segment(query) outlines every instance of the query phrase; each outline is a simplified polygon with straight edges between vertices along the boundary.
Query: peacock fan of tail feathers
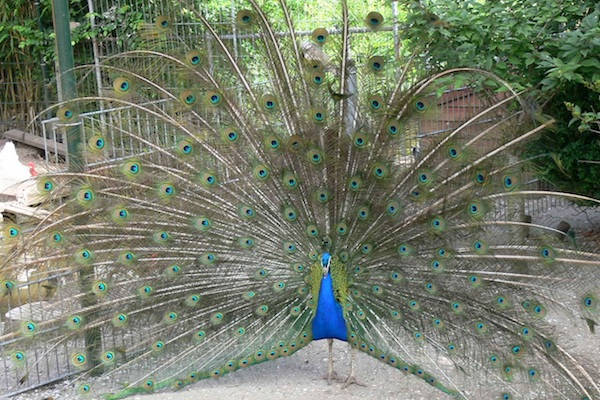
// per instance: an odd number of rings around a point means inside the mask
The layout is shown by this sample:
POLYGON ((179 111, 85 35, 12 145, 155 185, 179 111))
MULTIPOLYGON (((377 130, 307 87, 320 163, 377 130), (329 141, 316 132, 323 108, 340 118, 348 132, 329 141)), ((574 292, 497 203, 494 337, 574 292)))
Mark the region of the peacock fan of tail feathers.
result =
POLYGON ((219 25, 188 4, 185 18, 200 23, 211 46, 210 55, 200 41, 194 49, 180 42, 177 9, 140 27, 139 47, 104 59, 99 68, 111 84, 102 96, 86 96, 55 105, 58 118, 69 127, 87 107, 110 106, 136 112, 81 125, 83 163, 36 178, 44 215, 33 224, 3 223, 0 297, 3 313, 20 304, 21 293, 32 290, 52 306, 52 317, 6 324, 0 342, 7 366, 23 376, 60 348, 65 348, 69 365, 79 370, 74 389, 92 398, 120 399, 137 393, 176 389, 193 382, 293 354, 313 340, 336 338, 439 390, 440 398, 473 399, 600 399, 599 353, 574 351, 573 341, 592 338, 599 311, 600 250, 590 241, 524 218, 526 200, 550 197, 599 204, 599 200, 572 194, 539 190, 526 176, 527 160, 517 157, 528 140, 552 125, 553 120, 532 114, 511 86, 485 71, 463 68, 418 77, 410 60, 395 60, 363 47, 349 29, 383 30, 387 21, 375 10, 349 11, 344 0, 338 6, 337 32, 317 25, 308 37, 298 34, 284 0, 264 7, 252 0, 240 5, 233 22, 239 32, 252 36, 250 58, 238 57, 219 25), (448 90, 461 86, 484 106, 448 120, 438 134, 420 135, 419 127, 443 115, 448 90), (46 343, 41 357, 28 351, 33 341, 46 343), (124 338, 119 345, 100 339, 109 334, 124 338), (481 82, 496 81, 496 90, 488 90, 481 82), (99 384, 96 375, 109 377, 99 384))

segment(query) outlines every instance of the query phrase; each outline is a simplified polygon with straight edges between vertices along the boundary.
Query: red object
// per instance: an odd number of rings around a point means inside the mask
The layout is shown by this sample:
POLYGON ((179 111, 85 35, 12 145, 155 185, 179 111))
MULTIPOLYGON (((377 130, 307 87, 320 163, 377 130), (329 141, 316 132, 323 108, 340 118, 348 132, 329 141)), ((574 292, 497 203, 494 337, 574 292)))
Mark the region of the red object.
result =
POLYGON ((32 162, 30 162, 28 163, 30 175, 34 177, 38 175, 38 173, 35 169, 35 164, 32 162))

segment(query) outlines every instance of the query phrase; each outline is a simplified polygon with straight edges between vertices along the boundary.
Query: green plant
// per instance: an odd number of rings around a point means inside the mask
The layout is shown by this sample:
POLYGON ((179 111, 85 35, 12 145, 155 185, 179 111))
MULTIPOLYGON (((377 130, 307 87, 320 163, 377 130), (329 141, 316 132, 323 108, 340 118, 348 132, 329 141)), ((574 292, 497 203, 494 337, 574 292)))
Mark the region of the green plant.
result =
POLYGON ((600 7, 595 0, 423 0, 404 3, 408 13, 403 32, 409 49, 417 55, 419 67, 432 70, 460 66, 479 67, 490 71, 509 81, 517 91, 528 88, 530 94, 537 97, 542 108, 539 112, 550 114, 557 119, 556 126, 530 145, 527 154, 548 154, 537 163, 541 179, 548 180, 565 190, 588 194, 597 194, 600 190, 600 164, 580 163, 579 160, 600 160, 600 148, 598 144, 597 125, 600 102, 598 91, 600 79, 600 7))

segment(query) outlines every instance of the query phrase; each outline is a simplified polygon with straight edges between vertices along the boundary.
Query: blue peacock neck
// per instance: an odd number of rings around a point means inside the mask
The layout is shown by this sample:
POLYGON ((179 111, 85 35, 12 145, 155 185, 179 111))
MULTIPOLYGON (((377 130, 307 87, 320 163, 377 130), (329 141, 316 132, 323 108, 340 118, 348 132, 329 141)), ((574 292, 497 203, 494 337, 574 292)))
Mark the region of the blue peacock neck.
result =
MULTIPOLYGON (((318 292, 318 299, 316 313, 312 322, 312 331, 314 340, 335 338, 340 340, 347 341, 347 329, 342 307, 336 298, 334 290, 334 279, 331 274, 332 258, 330 253, 326 252, 321 255, 321 267, 323 271, 318 292)), ((335 282, 335 286, 339 287, 339 282, 335 282)))

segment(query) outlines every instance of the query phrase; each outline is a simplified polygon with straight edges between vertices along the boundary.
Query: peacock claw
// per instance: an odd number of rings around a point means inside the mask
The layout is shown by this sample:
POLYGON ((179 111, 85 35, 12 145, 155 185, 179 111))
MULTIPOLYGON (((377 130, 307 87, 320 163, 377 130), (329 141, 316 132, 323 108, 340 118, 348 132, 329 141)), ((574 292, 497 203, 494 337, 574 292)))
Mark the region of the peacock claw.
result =
POLYGON ((331 385, 333 381, 338 382, 342 382, 343 380, 334 370, 332 373, 328 373, 324 375, 323 374, 323 379, 326 380, 328 385, 331 385))
POLYGON ((364 387, 368 386, 367 385, 363 383, 358 381, 354 375, 351 375, 347 377, 342 386, 342 389, 346 389, 347 388, 351 385, 354 384, 358 386, 364 387))

